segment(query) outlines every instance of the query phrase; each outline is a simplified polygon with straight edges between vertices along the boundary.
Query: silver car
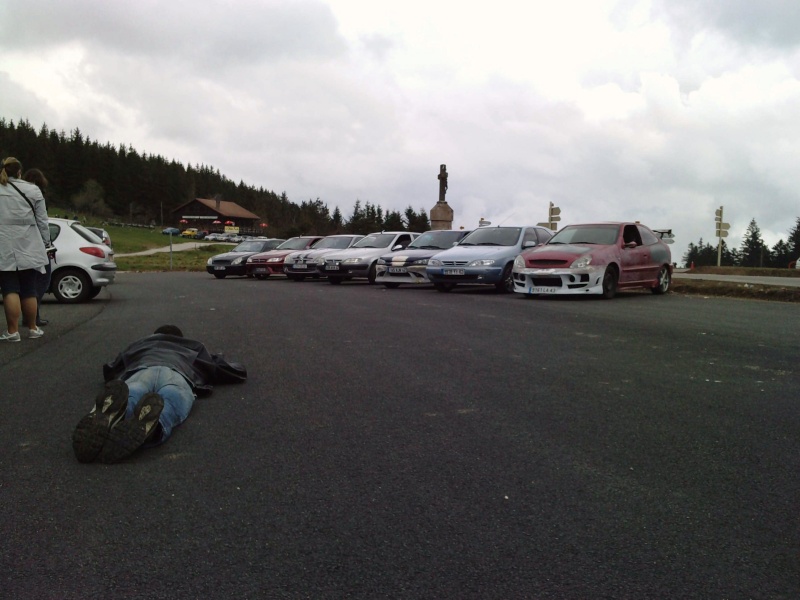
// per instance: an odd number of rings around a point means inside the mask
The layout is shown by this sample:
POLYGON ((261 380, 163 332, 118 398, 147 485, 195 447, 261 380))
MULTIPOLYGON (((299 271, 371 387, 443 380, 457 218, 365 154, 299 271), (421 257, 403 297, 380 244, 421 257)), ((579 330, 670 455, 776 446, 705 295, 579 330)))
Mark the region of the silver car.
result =
POLYGON ((58 218, 48 218, 51 240, 57 251, 55 257, 51 262, 52 276, 49 290, 60 303, 75 303, 87 301, 99 294, 103 287, 113 283, 117 269, 112 248, 98 241, 98 237, 77 221, 58 218))
POLYGON ((364 237, 363 235, 347 234, 337 234, 328 236, 316 243, 312 248, 291 253, 284 260, 284 271, 289 279, 301 281, 307 277, 319 278, 320 274, 317 268, 318 259, 327 254, 340 250, 349 248, 364 237))

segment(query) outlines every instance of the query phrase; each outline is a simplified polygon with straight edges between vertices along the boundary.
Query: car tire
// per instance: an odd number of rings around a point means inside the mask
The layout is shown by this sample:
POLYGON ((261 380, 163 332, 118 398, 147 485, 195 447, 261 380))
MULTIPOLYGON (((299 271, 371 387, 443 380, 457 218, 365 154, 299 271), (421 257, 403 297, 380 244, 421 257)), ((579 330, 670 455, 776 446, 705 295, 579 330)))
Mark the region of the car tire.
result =
POLYGON ((437 291, 445 293, 451 292, 456 286, 458 284, 452 283, 434 283, 434 287, 437 291))
POLYGON ((664 265, 661 268, 658 275, 658 281, 657 285, 651 288, 652 293, 658 295, 662 295, 669 291, 671 284, 671 276, 668 267, 664 265))
POLYGON ((218 279, 224 279, 226 276, 226 274, 222 273, 213 273, 214 277, 218 279))
POLYGON ((376 267, 376 262, 373 262, 370 267, 368 273, 368 281, 370 285, 375 284, 377 273, 376 274, 377 265, 376 267))
POLYGON ((501 277, 501 281, 495 284, 495 289, 500 293, 509 293, 514 291, 514 286, 512 270, 514 264, 510 263, 504 267, 501 277))
POLYGON ((91 289, 90 296, 89 294, 90 299, 92 299, 99 295, 103 288, 100 286, 93 286, 91 289))
POLYGON ((91 280, 87 274, 77 269, 63 269, 55 273, 51 285, 51 290, 57 301, 61 303, 79 303, 87 301, 91 298, 92 289, 91 280))
POLYGON ((395 289, 399 287, 401 285, 398 283, 385 283, 383 284, 386 288, 391 289, 395 289))
POLYGON ((602 297, 605 299, 612 299, 616 294, 617 290, 618 276, 616 268, 612 266, 607 266, 602 283, 602 297))

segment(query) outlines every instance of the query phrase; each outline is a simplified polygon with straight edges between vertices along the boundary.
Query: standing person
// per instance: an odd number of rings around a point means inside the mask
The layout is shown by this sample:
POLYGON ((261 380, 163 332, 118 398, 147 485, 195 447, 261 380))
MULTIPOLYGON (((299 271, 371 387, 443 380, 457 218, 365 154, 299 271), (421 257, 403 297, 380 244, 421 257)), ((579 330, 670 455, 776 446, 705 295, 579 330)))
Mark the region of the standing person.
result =
POLYGON ((19 318, 23 316, 25 325, 29 328, 29 338, 39 338, 45 333, 36 324, 37 302, 37 276, 46 272, 45 265, 49 262, 45 248, 51 244, 44 199, 38 187, 19 178, 23 166, 16 158, 7 157, 0 166, 0 284, 7 327, 6 333, 0 334, 0 341, 19 342, 21 338, 19 331, 19 318))
MULTIPOLYGON (((44 294, 48 291, 50 283, 52 270, 51 263, 52 257, 48 251, 48 261, 45 266, 46 272, 37 276, 37 310, 36 325, 39 327, 47 325, 49 321, 41 318, 41 305, 43 300, 44 294)), ((33 168, 27 170, 23 176, 24 180, 37 186, 43 194, 49 183, 40 169, 33 168)))
POLYGON ((105 389, 95 398, 95 407, 78 422, 73 434, 73 449, 78 461, 86 463, 96 460, 105 463, 115 463, 127 457, 143 446, 154 446, 165 442, 175 428, 188 417, 196 397, 210 395, 215 383, 243 383, 248 376, 245 367, 238 363, 227 363, 222 356, 210 353, 201 342, 185 338, 181 330, 173 325, 164 325, 155 330, 154 334, 144 337, 128 346, 112 361, 103 366, 105 389))

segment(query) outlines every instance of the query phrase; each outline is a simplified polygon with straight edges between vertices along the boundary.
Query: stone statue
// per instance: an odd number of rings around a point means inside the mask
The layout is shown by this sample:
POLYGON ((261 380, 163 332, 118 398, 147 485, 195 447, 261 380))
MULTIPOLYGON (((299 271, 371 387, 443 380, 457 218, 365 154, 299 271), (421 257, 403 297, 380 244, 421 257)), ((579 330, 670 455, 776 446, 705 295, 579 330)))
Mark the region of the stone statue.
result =
POLYGON ((448 176, 445 163, 440 166, 440 171, 438 176, 439 184, 439 196, 438 203, 445 203, 445 195, 448 188, 448 184, 447 182, 448 176))

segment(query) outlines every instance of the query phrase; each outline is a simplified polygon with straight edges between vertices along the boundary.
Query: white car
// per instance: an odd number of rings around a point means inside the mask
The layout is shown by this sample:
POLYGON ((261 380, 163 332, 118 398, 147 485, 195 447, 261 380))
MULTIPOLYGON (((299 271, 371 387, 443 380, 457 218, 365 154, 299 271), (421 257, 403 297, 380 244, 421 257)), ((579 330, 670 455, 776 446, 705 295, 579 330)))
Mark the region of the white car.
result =
POLYGON ((64 303, 75 303, 87 301, 99 294, 102 288, 114 282, 117 266, 113 259, 114 253, 112 248, 98 241, 98 237, 78 221, 58 218, 48 218, 52 245, 57 249, 55 257, 51 262, 52 271, 49 292, 53 294, 58 301, 64 303))
POLYGON ((343 280, 349 280, 355 278, 366 278, 370 284, 375 283, 378 259, 385 253, 404 249, 421 234, 414 232, 378 232, 367 235, 348 249, 331 253, 317 259, 317 266, 321 275, 326 276, 331 284, 341 284, 343 280))

